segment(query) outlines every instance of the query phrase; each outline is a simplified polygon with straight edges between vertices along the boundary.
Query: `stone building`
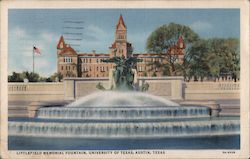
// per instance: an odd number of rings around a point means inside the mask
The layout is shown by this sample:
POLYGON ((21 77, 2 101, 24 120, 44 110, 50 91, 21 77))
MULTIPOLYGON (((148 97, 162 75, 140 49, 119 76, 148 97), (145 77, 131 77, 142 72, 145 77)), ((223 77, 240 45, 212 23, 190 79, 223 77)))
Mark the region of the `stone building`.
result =
MULTIPOLYGON (((122 15, 120 15, 118 22, 116 26, 115 35, 115 39, 109 48, 109 53, 96 53, 94 49, 92 53, 78 53, 69 45, 65 43, 63 36, 61 36, 57 46, 57 67, 58 73, 60 73, 65 77, 109 77, 109 70, 113 68, 114 64, 110 63, 106 63, 102 62, 102 59, 106 59, 111 58, 115 56, 123 56, 128 57, 132 56, 137 58, 142 59, 142 62, 138 62, 136 68, 139 76, 163 76, 163 72, 153 65, 151 64, 155 61, 158 61, 162 63, 168 63, 164 58, 160 58, 157 54, 153 53, 132 53, 133 49, 132 44, 127 41, 127 28, 123 19, 122 15)), ((184 55, 185 44, 182 37, 180 37, 177 43, 168 49, 168 54, 174 54, 177 58, 177 62, 182 62, 184 55)))

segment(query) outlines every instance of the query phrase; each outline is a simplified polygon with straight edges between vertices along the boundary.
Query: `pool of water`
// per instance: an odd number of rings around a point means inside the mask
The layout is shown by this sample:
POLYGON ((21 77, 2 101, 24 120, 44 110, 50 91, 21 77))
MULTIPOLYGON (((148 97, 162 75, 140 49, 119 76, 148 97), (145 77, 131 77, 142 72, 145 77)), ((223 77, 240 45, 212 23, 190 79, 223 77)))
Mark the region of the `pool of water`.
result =
POLYGON ((8 149, 11 150, 117 150, 150 149, 185 149, 189 150, 196 149, 240 149, 240 135, 230 135, 228 136, 214 136, 181 138, 170 138, 138 139, 101 139, 67 138, 55 138, 33 137, 28 137, 8 136, 8 149))
MULTIPOLYGON (((149 138, 151 137, 143 138, 85 138, 67 137, 69 138, 61 137, 55 137, 57 138, 49 137, 23 136, 8 136, 8 146, 9 150, 122 150, 145 149, 186 149, 190 150, 195 149, 240 149, 240 135, 236 134, 234 135, 215 135, 180 137, 159 137, 149 138)), ((68 124, 75 123, 100 123, 100 120, 65 120, 49 119, 27 118, 9 118, 9 122, 34 122, 38 124, 42 122, 50 123, 55 122, 68 124)), ((180 121, 190 122, 194 121, 210 121, 229 120, 239 120, 239 117, 204 117, 202 118, 162 119, 149 120, 151 122, 168 122, 172 123, 180 121)), ((101 121, 101 122, 106 123, 114 123, 115 121, 111 120, 101 121)), ((120 120, 119 123, 127 123, 127 120, 120 120)), ((150 122, 145 119, 140 121, 142 123, 150 122)), ((128 123, 138 122, 138 120, 132 120, 128 123)))

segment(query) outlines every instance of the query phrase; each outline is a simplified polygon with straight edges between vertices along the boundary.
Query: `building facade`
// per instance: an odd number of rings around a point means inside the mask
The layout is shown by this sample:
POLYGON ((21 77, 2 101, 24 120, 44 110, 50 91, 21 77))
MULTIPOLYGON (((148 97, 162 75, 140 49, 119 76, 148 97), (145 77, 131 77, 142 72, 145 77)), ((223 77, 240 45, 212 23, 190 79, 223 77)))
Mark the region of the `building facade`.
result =
MULTIPOLYGON (((154 62, 167 63, 166 58, 162 58, 157 55, 159 54, 149 53, 132 53, 133 49, 132 44, 127 41, 127 28, 123 19, 121 14, 116 26, 115 35, 115 39, 109 48, 109 53, 96 53, 93 49, 93 53, 78 53, 69 45, 65 43, 63 36, 60 37, 57 47, 57 71, 63 75, 63 77, 109 77, 109 70, 113 68, 115 64, 109 63, 105 63, 101 60, 111 58, 117 56, 132 57, 130 56, 136 57, 143 60, 142 62, 138 62, 136 66, 136 71, 137 69, 138 76, 163 76, 163 71, 153 65, 154 62)), ((168 49, 168 54, 174 54, 177 58, 177 62, 182 62, 184 55, 185 44, 182 37, 180 37, 177 43, 168 49)))

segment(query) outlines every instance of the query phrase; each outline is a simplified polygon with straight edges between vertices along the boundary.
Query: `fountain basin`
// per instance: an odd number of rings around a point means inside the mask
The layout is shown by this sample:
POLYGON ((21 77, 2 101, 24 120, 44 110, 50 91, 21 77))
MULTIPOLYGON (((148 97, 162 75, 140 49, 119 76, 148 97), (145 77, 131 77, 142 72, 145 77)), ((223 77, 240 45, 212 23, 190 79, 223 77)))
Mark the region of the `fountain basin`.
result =
POLYGON ((123 91, 125 92, 119 91, 100 91, 102 92, 98 92, 82 97, 84 98, 77 99, 76 101, 69 104, 65 107, 119 107, 138 106, 142 107, 153 106, 180 106, 180 105, 165 98, 153 95, 146 93, 131 91, 123 91))
POLYGON ((240 124, 239 120, 224 120, 203 120, 175 121, 157 122, 153 121, 139 122, 131 122, 127 121, 123 122, 91 122, 91 121, 83 123, 77 122, 47 122, 26 122, 10 121, 8 125, 9 133, 10 136, 24 136, 45 137, 49 137, 58 138, 56 137, 70 138, 74 137, 81 138, 147 138, 170 137, 195 137, 200 136, 231 135, 240 134, 240 124))
POLYGON ((111 120, 120 120, 124 119, 128 120, 141 119, 154 119, 177 118, 183 118, 202 117, 206 117, 210 116, 210 110, 208 107, 196 106, 179 107, 171 106, 150 106, 146 107, 136 106, 124 106, 120 107, 44 107, 39 109, 36 114, 37 118, 58 119, 89 119, 102 120, 106 119, 111 120))

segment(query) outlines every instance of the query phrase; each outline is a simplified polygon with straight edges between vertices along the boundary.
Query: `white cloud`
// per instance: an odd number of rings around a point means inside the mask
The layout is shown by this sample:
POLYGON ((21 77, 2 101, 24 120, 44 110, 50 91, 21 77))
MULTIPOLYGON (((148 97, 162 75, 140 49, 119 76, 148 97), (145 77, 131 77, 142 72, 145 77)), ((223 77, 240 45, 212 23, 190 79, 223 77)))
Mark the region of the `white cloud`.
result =
POLYGON ((204 31, 209 30, 213 28, 212 24, 209 23, 204 21, 197 21, 193 23, 190 25, 191 28, 197 31, 204 31))
POLYGON ((145 50, 146 43, 147 39, 149 36, 151 32, 149 30, 148 32, 138 33, 129 34, 128 37, 128 41, 131 42, 134 48, 134 53, 139 53, 138 50, 145 50))
POLYGON ((22 38, 26 36, 26 34, 25 30, 20 28, 21 27, 18 27, 14 28, 12 31, 11 29, 11 34, 9 35, 15 36, 17 38, 22 38))
POLYGON ((104 31, 104 30, 97 26, 93 25, 89 25, 86 27, 86 31, 84 32, 83 39, 90 41, 100 41, 104 38, 110 35, 104 31))
POLYGON ((59 36, 57 36, 53 33, 43 32, 41 34, 42 40, 46 40, 45 41, 50 43, 54 41, 59 40, 59 36))
POLYGON ((53 33, 47 32, 36 33, 34 37, 33 35, 24 29, 17 27, 9 30, 9 42, 8 65, 8 70, 9 74, 14 71, 17 72, 28 71, 32 71, 33 55, 33 46, 34 44, 39 48, 41 52, 41 56, 35 56, 35 72, 39 73, 40 75, 47 76, 52 75, 56 70, 56 48, 55 48, 58 40, 59 34, 58 36, 53 33))
POLYGON ((90 25, 86 26, 83 36, 82 45, 81 44, 82 49, 79 51, 90 52, 95 49, 97 52, 108 53, 108 48, 111 44, 113 42, 114 34, 111 34, 106 32, 101 28, 97 26, 93 25, 90 25), (106 46, 106 49, 102 50, 98 50, 97 48, 103 48, 101 47, 106 46))

